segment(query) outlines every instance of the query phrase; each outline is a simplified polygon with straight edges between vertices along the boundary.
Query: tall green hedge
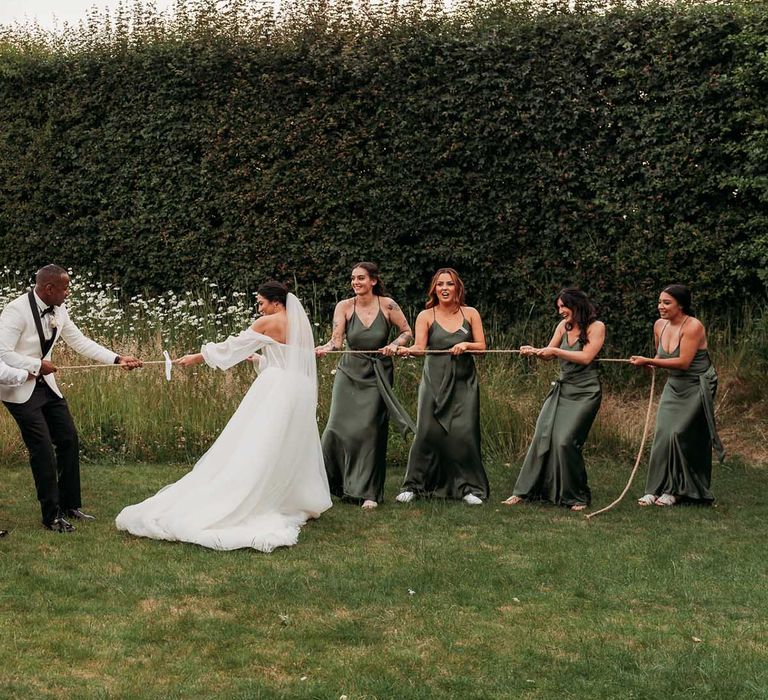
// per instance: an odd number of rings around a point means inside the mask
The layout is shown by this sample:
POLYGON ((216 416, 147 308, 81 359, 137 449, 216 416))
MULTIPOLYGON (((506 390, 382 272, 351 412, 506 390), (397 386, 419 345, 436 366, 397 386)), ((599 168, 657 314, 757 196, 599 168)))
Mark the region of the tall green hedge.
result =
POLYGON ((217 12, 214 2, 199 2, 171 21, 141 12, 129 32, 125 16, 54 38, 5 30, 0 41, 0 240, 4 263, 28 271, 47 260, 94 271, 131 289, 189 287, 203 275, 231 287, 252 287, 266 277, 294 279, 326 308, 345 289, 350 265, 361 258, 380 261, 390 287, 403 303, 418 303, 433 269, 449 263, 463 272, 473 305, 511 321, 527 315, 533 303, 543 312, 561 284, 579 284, 594 296, 610 325, 630 338, 645 337, 660 286, 673 280, 688 283, 709 313, 723 313, 756 296, 764 301, 768 271, 768 11, 766 3, 619 5, 550 3, 546 12, 520 2, 465 5, 451 16, 422 6, 353 10, 305 4, 277 25, 237 2, 228 13, 217 12))

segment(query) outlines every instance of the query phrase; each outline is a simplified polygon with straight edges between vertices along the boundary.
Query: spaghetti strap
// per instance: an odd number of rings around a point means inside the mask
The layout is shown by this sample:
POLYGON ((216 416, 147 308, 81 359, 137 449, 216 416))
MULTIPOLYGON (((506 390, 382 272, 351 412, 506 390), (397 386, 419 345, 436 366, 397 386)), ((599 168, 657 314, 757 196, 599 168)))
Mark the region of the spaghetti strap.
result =
POLYGON ((377 296, 379 303, 379 312, 383 317, 389 330, 393 327, 391 320, 383 310, 382 308, 381 297, 382 296, 378 295, 377 296))
POLYGON ((680 329, 678 333, 678 343, 676 348, 675 351, 678 351, 681 345, 683 333, 683 328, 685 324, 690 317, 691 316, 686 316, 680 327, 680 329))
POLYGON ((465 315, 464 314, 463 309, 460 304, 459 309, 461 314, 464 321, 466 321, 467 320, 465 315))
MULTIPOLYGON (((686 317, 680 326, 680 329, 678 333, 678 341, 677 345, 675 349, 670 351, 665 351, 674 353, 678 350, 681 344, 682 338, 682 330, 685 324, 690 317, 691 316, 686 316, 686 317)), ((663 348, 662 338, 665 331, 669 324, 669 321, 667 321, 659 337, 659 347, 663 348)))
POLYGON ((669 324, 669 321, 667 321, 664 326, 659 336, 659 346, 663 347, 662 343, 663 335, 667 328, 669 324))

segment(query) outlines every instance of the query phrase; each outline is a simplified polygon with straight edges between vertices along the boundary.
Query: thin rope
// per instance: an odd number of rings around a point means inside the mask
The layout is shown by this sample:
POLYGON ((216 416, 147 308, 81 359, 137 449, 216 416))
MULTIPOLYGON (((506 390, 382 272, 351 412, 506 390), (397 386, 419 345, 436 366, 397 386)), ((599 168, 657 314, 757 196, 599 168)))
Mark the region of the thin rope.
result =
MULTIPOLYGON (((91 364, 87 365, 69 366, 57 367, 57 370, 88 369, 95 368, 118 368, 123 367, 119 364, 91 364)), ((165 365, 167 361, 164 360, 160 361, 145 361, 141 363, 144 365, 156 365, 160 364, 165 365)))
POLYGON ((624 498, 630 487, 637 472, 642 456, 648 433, 652 409, 654 394, 656 375, 655 368, 652 367, 652 379, 650 389, 649 398, 642 438, 635 463, 626 486, 619 496, 611 503, 607 506, 599 510, 585 515, 588 520, 611 509, 615 506, 624 498))
MULTIPOLYGON (((511 349, 489 349, 485 350, 468 350, 461 354, 521 354, 521 350, 511 349)), ((368 355, 378 353, 378 350, 330 350, 323 354, 361 354, 368 355)), ((416 355, 410 355, 404 356, 392 355, 389 357, 397 357, 401 359, 407 359, 423 355, 442 354, 451 354, 451 350, 426 350, 416 355)), ((592 361, 605 362, 630 363, 630 360, 626 358, 596 358, 592 361)))
MULTIPOLYGON (((461 354, 489 354, 493 353, 506 354, 519 354, 521 350, 495 349, 488 349, 483 351, 479 350, 468 350, 461 354)), ((324 354, 367 354, 378 353, 378 350, 329 350, 324 354)), ((451 350, 425 350, 417 355, 396 356, 402 358, 417 357, 428 354, 450 354, 451 350)))
MULTIPOLYGON (((57 367, 57 370, 73 370, 99 368, 109 368, 122 367, 118 364, 90 364, 86 365, 67 366, 57 367)), ((484 351, 476 350, 472 350, 466 351, 462 354, 520 354, 521 350, 505 349, 489 349, 484 351)), ((359 354, 368 355, 379 352, 376 350, 366 351, 364 350, 331 350, 324 354, 359 354)), ((394 355, 389 357, 398 357, 401 359, 408 359, 424 355, 450 354, 451 350, 426 350, 418 355, 408 356, 398 356, 394 355)), ((628 363, 631 361, 625 358, 596 358, 592 361, 603 362, 628 363)), ((164 360, 160 361, 144 361, 142 365, 156 365, 165 364, 164 360)))

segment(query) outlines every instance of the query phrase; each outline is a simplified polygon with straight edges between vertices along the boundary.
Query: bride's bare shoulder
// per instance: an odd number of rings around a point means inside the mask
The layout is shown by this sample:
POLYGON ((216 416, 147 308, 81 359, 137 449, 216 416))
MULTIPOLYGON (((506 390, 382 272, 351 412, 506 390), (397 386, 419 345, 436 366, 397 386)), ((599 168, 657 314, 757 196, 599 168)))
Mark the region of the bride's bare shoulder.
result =
POLYGON ((269 337, 279 343, 285 343, 287 335, 287 318, 285 313, 279 313, 266 316, 262 316, 255 320, 251 327, 253 331, 269 337))

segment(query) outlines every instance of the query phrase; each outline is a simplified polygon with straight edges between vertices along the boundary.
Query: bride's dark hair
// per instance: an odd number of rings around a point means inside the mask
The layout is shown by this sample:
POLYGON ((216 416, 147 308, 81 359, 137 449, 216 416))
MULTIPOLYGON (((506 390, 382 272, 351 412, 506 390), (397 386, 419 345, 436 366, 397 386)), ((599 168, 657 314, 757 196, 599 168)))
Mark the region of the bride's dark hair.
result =
POLYGON ((286 304, 288 291, 287 287, 278 281, 270 280, 265 282, 258 288, 257 293, 266 299, 271 302, 278 302, 284 305, 286 304))

